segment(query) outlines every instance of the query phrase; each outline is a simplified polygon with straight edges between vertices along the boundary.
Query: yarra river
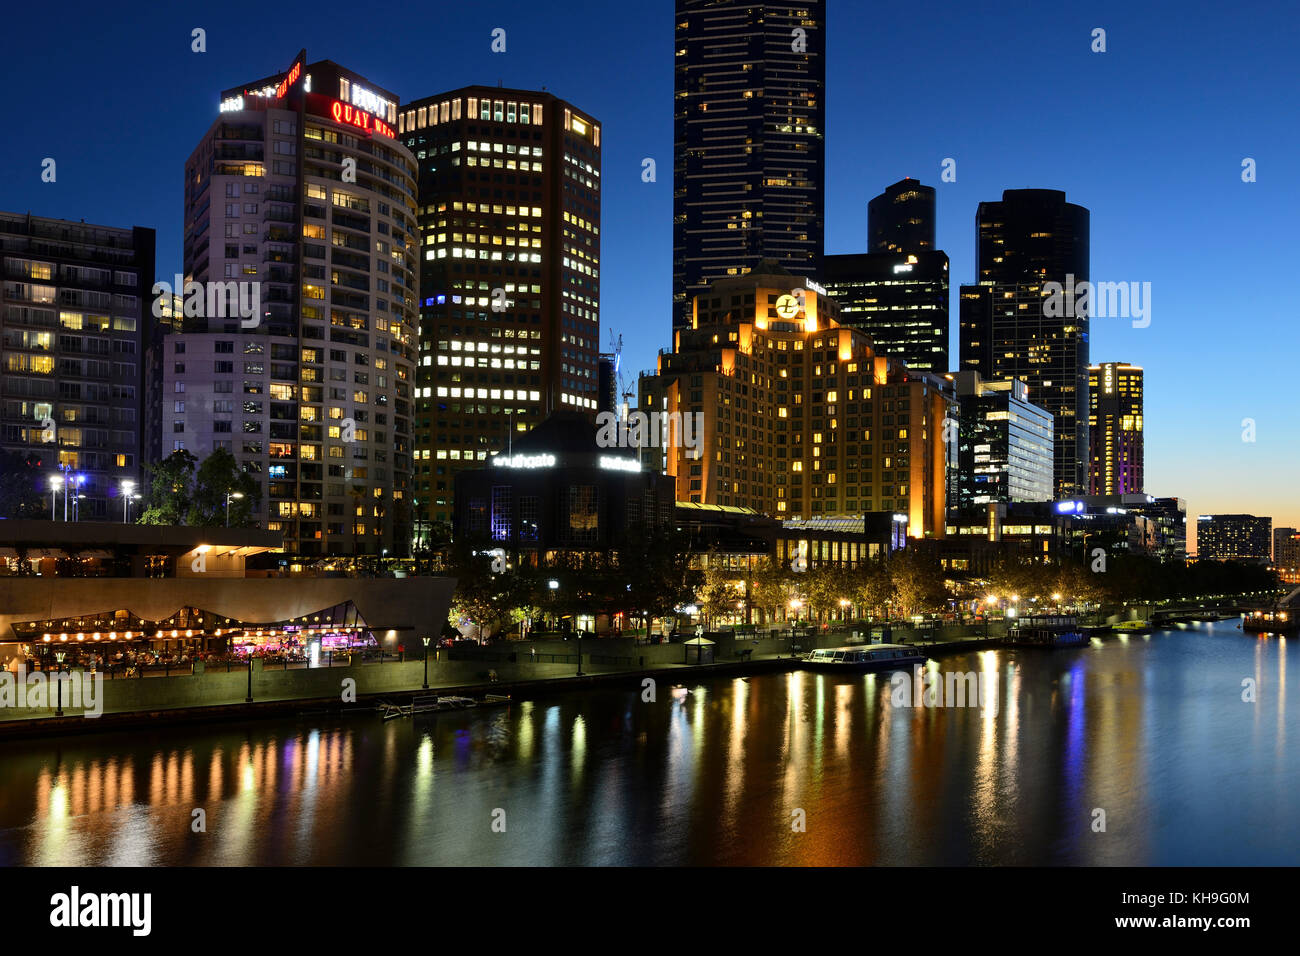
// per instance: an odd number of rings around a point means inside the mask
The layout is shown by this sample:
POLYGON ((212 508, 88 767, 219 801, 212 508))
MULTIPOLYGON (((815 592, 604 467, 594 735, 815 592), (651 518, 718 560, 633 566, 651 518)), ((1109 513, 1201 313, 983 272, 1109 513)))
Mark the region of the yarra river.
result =
POLYGON ((1294 865, 1299 862, 1300 698, 1287 681, 1300 641, 1246 636, 1228 621, 1102 641, 1071 650, 1000 649, 939 658, 929 668, 999 676, 997 708, 896 707, 888 675, 828 675, 804 671, 700 680, 683 671, 676 686, 660 680, 655 702, 645 702, 637 679, 480 710, 382 722, 376 715, 310 717, 13 742, 0 745, 0 865, 261 865, 866 864, 1294 865), (205 832, 193 832, 199 809, 205 832))

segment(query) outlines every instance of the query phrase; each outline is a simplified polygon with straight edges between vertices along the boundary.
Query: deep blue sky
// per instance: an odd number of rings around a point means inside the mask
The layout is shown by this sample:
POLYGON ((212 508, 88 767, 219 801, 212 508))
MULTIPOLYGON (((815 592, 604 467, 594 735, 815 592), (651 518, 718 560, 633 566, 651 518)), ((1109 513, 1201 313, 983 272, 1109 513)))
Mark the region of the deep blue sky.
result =
MULTIPOLYGON (((1187 498, 1190 512, 1249 511, 1300 526, 1296 216, 1300 208, 1300 132, 1296 129, 1298 10, 1292 3, 970 2, 871 3, 829 0, 827 251, 862 250, 867 200, 906 174, 938 187, 939 245, 951 256, 954 300, 958 283, 972 281, 975 204, 1015 187, 1059 188, 1092 211, 1092 279, 1152 283, 1152 325, 1134 330, 1127 320, 1094 320, 1092 359, 1131 361, 1145 366, 1147 491, 1187 498), (1106 28, 1108 53, 1089 51, 1092 28, 1106 28), (1242 158, 1258 160, 1258 182, 1240 181, 1242 158), (943 158, 957 159, 957 182, 938 181, 943 158), (1257 442, 1242 442, 1242 419, 1255 419, 1257 442)), ((547 89, 596 115, 604 123, 603 347, 612 332, 623 334, 625 371, 651 367, 656 349, 670 344, 672 0, 535 3, 474 0, 457 4, 355 3, 224 5, 196 15, 175 5, 23 4, 6 10, 0 72, 8 102, 0 161, 0 208, 158 230, 160 276, 180 269, 182 161, 215 117, 219 90, 283 69, 301 46, 311 59, 334 58, 408 100, 474 82, 547 89), (207 53, 190 53, 190 29, 207 29, 207 53), (40 182, 41 159, 58 160, 58 182, 40 182), (642 158, 657 159, 659 182, 641 182, 642 158), (490 32, 507 29, 507 53, 490 53, 490 32)))

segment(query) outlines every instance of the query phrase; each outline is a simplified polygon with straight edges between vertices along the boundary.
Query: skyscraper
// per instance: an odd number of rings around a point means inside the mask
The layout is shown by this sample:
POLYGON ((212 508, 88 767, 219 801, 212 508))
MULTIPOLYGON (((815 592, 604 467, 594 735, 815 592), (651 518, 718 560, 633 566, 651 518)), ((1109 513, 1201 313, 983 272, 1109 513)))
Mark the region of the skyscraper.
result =
POLYGON ((421 313, 416 482, 421 520, 451 522, 455 473, 476 468, 556 410, 580 411, 594 417, 599 405, 601 126, 592 116, 548 93, 492 87, 469 87, 410 102, 397 119, 400 133, 419 163, 419 213, 421 240, 421 313))
POLYGON ((717 279, 740 275, 763 258, 772 258, 795 275, 816 278, 820 272, 824 235, 824 175, 826 2, 820 0, 677 0, 675 26, 673 328, 690 327, 690 303, 717 279))
POLYGON ((980 203, 977 213, 977 284, 960 287, 960 368, 976 370, 987 380, 1018 378, 1028 383, 1035 402, 1053 413, 1055 426, 1054 477, 1056 494, 1061 497, 1084 493, 1088 486, 1088 399, 1089 321, 1085 308, 1075 309, 1074 284, 1087 280, 1089 272, 1089 210, 1066 201, 1064 191, 1038 189, 1004 190, 1002 201, 980 203))
POLYGON ((125 480, 139 484, 144 446, 144 347, 155 268, 155 232, 145 227, 121 228, 12 213, 0 213, 0 245, 5 277, 0 305, 3 375, 0 379, 0 449, 40 459, 42 472, 70 483, 55 497, 59 515, 90 519, 123 520, 116 498, 125 480))
POLYGON ((903 179, 869 202, 868 253, 825 255, 822 272, 827 291, 840 305, 840 323, 868 332, 877 352, 902 359, 910 368, 946 374, 949 368, 949 261, 946 253, 934 249, 935 215, 935 190, 911 179, 903 179))
POLYGON ((935 191, 933 187, 921 185, 917 180, 906 178, 888 187, 868 203, 868 253, 897 254, 919 253, 933 250, 935 246, 935 191))
POLYGON ((1197 558, 1201 560, 1235 560, 1268 562, 1271 558, 1273 542, 1271 517, 1246 514, 1214 514, 1210 515, 1199 515, 1197 519, 1197 558))
POLYGON ((330 60, 309 64, 301 52, 286 71, 223 92, 219 114, 186 163, 184 261, 186 282, 183 332, 162 337, 162 454, 185 448, 201 459, 217 448, 227 449, 260 485, 253 512, 267 529, 282 531, 286 550, 306 555, 404 553, 409 543, 416 337, 416 168, 414 158, 396 138, 398 98, 330 60), (255 294, 259 314, 212 313, 212 292, 224 285, 255 294), (193 308, 206 289, 209 308, 193 308))
POLYGON ((1090 439, 1089 495, 1102 495, 1143 493, 1144 474, 1143 421, 1143 369, 1128 363, 1111 363, 1089 366, 1090 439))

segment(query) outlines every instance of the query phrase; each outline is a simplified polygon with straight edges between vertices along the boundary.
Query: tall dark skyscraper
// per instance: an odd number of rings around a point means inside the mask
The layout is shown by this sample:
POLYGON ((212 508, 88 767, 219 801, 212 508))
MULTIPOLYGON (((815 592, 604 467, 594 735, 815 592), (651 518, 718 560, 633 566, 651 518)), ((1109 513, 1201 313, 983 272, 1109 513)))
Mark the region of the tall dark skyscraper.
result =
POLYGON ((718 279, 740 275, 765 258, 774 259, 795 275, 816 278, 820 271, 824 234, 825 0, 677 0, 675 28, 673 328, 689 327, 693 299, 718 279))
POLYGON ((1085 309, 1075 309, 1074 285, 1089 279, 1089 210, 1066 201, 1064 191, 1039 189, 1005 190, 1001 201, 980 203, 977 212, 977 284, 960 287, 960 368, 976 370, 987 380, 1023 379, 1029 386, 1033 401, 1053 413, 1055 425, 1055 491, 1058 496, 1084 494, 1088 487, 1089 439, 1089 321, 1085 309), (1048 283, 1058 283, 1063 289, 1054 295, 1048 283))
POLYGON ((934 188, 922 185, 916 180, 906 178, 889 187, 868 203, 868 253, 919 253, 933 250, 935 246, 935 229, 936 205, 934 188))
POLYGON ((1111 362, 1090 366, 1090 465, 1089 469, 1090 495, 1141 493, 1144 489, 1143 369, 1126 363, 1111 362))
POLYGON ((484 467, 488 458, 511 447, 513 436, 529 430, 555 411, 579 411, 594 418, 600 405, 599 356, 601 170, 601 124, 590 115, 548 93, 479 85, 409 102, 397 117, 399 135, 419 163, 420 295, 420 367, 417 381, 416 488, 418 521, 451 522, 455 473, 484 467))
POLYGON ((899 357, 911 368, 942 373, 949 369, 949 260, 945 252, 935 250, 935 190, 912 179, 903 179, 870 201, 868 208, 868 253, 825 255, 822 273, 827 291, 840 305, 840 323, 868 332, 879 353, 899 357))

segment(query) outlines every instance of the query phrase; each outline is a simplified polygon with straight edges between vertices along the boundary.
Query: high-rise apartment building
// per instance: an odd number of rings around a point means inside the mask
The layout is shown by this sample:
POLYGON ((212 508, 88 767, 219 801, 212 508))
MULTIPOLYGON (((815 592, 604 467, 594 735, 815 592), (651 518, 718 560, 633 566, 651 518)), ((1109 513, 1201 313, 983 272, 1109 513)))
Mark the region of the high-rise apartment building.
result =
POLYGON ((943 534, 948 453, 943 424, 956 399, 951 383, 939 376, 908 370, 903 362, 875 353, 866 334, 838 324, 836 302, 769 260, 742 277, 720 280, 692 302, 692 326, 675 332, 673 352, 660 355, 657 374, 641 378, 638 412, 667 416, 668 428, 649 427, 651 436, 668 437, 663 446, 648 449, 642 459, 674 477, 679 501, 749 508, 784 519, 855 516, 876 512, 897 513, 914 537, 943 534))
POLYGON ((1112 362, 1089 366, 1090 439, 1089 494, 1096 495, 1142 493, 1144 481, 1143 412, 1143 369, 1129 364, 1112 362))
POLYGON ((934 187, 921 185, 917 180, 906 178, 888 187, 868 203, 868 253, 897 254, 920 253, 935 250, 936 204, 934 187))
POLYGON ((1295 584, 1300 582, 1300 531, 1292 527, 1280 527, 1274 529, 1273 550, 1273 565, 1284 582, 1295 584))
POLYGON ((963 510, 996 502, 1039 502, 1053 499, 1053 420, 1051 414, 1029 401, 1028 388, 1022 381, 984 382, 976 371, 960 371, 954 377, 959 404, 956 466, 949 469, 948 507, 963 510))
POLYGON ((1203 560, 1215 560, 1270 561, 1272 549, 1272 518, 1247 514, 1216 514, 1212 515, 1199 515, 1197 519, 1197 558, 1203 560))
POLYGON ((1053 413, 1055 442, 1054 482, 1057 496, 1081 495, 1088 487, 1089 439, 1088 414, 1089 322, 1086 305, 1076 308, 1075 287, 1089 276, 1089 210, 1066 201, 1063 191, 1040 189, 1005 190, 1001 201, 980 203, 977 213, 977 284, 960 287, 960 368, 978 371, 987 380, 1021 379, 1029 385, 1035 402, 1053 413))
POLYGON ((52 497, 59 517, 122 521, 118 500, 124 482, 139 483, 144 449, 144 346, 155 270, 155 233, 153 229, 112 227, 13 213, 0 213, 0 255, 3 259, 3 286, 0 310, 0 448, 25 456, 35 455, 50 478, 68 482, 52 497))
POLYGON ((201 459, 218 447, 229 450, 260 486, 252 512, 267 529, 283 532, 286 551, 304 555, 405 553, 410 543, 417 307, 416 163, 397 137, 398 97, 329 60, 308 64, 302 52, 285 71, 223 92, 219 114, 186 163, 184 257, 186 288, 181 332, 162 336, 162 455, 183 448, 201 459), (226 295, 240 298, 240 310, 219 307, 226 295))
POLYGON ((675 22, 673 272, 673 329, 690 327, 689 302, 720 278, 739 276, 765 258, 772 258, 794 274, 815 279, 820 273, 824 236, 824 175, 826 0, 677 0, 675 22))
POLYGON ((451 523, 455 474, 480 467, 495 452, 509 450, 514 436, 528 431, 556 410, 579 411, 594 417, 599 407, 601 126, 595 118, 549 93, 491 87, 469 87, 407 103, 398 117, 399 134, 418 161, 421 294, 416 483, 419 516, 425 521, 451 523))

